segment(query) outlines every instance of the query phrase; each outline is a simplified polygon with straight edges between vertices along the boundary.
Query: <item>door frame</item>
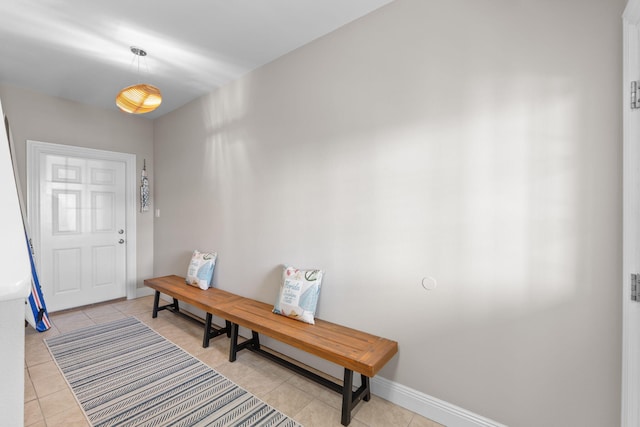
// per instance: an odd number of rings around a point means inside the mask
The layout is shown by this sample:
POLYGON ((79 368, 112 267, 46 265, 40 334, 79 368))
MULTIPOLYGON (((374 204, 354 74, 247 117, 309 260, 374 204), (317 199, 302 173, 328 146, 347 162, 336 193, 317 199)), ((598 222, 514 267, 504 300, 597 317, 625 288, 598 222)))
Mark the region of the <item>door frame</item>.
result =
POLYGON ((121 161, 125 163, 125 221, 127 233, 125 277, 125 286, 127 299, 137 298, 136 235, 136 197, 137 191, 136 182, 136 156, 133 154, 43 142, 39 141, 27 140, 26 144, 27 160, 27 205, 28 221, 31 226, 30 234, 34 248, 36 263, 40 262, 41 245, 39 209, 32 208, 39 205, 39 189, 40 173, 38 162, 40 154, 50 154, 96 160, 121 161))
POLYGON ((634 427, 640 425, 640 323, 640 303, 632 302, 630 298, 630 273, 640 273, 640 117, 640 110, 630 108, 631 98, 630 93, 631 81, 640 80, 640 0, 629 0, 622 17, 623 23, 623 86, 622 90, 623 108, 623 267, 622 284, 623 288, 622 315, 623 328, 622 335, 622 379, 621 402, 621 427, 634 427))

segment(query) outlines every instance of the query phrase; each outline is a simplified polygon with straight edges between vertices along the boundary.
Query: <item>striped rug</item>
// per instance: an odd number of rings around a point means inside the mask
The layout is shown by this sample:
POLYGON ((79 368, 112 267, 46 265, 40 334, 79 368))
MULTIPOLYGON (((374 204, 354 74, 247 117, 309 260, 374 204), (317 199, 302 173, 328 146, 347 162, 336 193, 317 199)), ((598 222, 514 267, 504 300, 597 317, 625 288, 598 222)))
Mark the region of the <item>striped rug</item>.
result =
POLYGON ((155 332, 135 318, 129 317, 123 319, 78 330, 47 339, 46 344, 88 418, 92 426, 300 426, 296 422, 271 407, 155 332))

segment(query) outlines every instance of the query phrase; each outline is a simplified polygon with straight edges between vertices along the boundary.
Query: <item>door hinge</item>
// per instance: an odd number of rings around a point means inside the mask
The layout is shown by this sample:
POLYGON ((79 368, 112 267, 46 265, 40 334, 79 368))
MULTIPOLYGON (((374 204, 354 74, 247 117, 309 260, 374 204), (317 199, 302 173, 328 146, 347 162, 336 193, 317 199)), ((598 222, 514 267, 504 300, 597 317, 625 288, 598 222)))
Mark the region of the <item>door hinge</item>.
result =
POLYGON ((633 274, 632 272, 631 277, 631 288, 630 297, 632 301, 639 301, 640 297, 638 294, 639 288, 640 274, 633 274))
POLYGON ((630 103, 631 109, 639 109, 640 107, 640 101, 638 97, 638 93, 639 81, 632 81, 631 83, 630 98, 630 103))

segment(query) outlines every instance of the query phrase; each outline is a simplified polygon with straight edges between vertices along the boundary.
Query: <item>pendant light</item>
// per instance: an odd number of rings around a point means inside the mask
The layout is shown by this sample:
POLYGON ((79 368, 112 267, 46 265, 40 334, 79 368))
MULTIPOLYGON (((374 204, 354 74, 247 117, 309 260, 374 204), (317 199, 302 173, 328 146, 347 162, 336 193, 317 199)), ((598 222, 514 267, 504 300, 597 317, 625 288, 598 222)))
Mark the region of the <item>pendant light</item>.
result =
MULTIPOLYGON (((162 98, 160 90, 155 86, 148 84, 137 84, 125 88, 120 91, 116 97, 116 104, 122 111, 133 114, 143 114, 154 110, 162 103, 162 98)), ((147 52, 140 48, 132 46, 130 49, 133 54, 137 56, 138 68, 138 74, 139 76, 140 58, 146 56, 147 52)))

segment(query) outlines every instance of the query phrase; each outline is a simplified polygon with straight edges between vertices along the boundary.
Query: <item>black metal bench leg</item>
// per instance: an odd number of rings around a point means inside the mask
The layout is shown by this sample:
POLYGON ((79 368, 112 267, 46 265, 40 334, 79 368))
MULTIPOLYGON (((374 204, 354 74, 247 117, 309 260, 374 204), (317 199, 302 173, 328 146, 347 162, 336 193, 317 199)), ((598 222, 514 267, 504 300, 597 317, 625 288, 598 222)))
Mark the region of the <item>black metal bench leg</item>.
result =
POLYGON ((153 310, 152 314, 152 318, 157 318, 158 308, 159 303, 160 293, 159 291, 155 291, 154 300, 153 310))
POLYGON ((233 323, 231 323, 231 328, 230 345, 229 362, 233 362, 236 360, 237 352, 238 330, 239 328, 237 324, 233 323))
POLYGON ((260 346, 259 335, 256 331, 252 331, 252 338, 246 340, 241 343, 238 343, 239 327, 236 323, 231 323, 230 351, 229 360, 231 362, 235 362, 238 352, 244 349, 248 349, 252 351, 256 351, 260 352, 260 346))
POLYGON ((179 304, 177 299, 175 298, 173 298, 173 304, 175 312, 179 312, 179 304))
POLYGON ((260 349, 260 344, 259 335, 257 332, 253 331, 252 332, 252 348, 258 350, 260 349))
POLYGON ((204 332, 203 344, 203 348, 207 348, 209 345, 211 334, 212 313, 206 313, 205 325, 204 332))
POLYGON ((353 371, 345 368, 344 373, 342 409, 341 425, 348 426, 351 420, 351 414, 353 394, 352 392, 353 384, 353 371))
POLYGON ((225 320, 225 324, 226 334, 229 339, 231 336, 231 322, 227 320, 225 320))
POLYGON ((367 402, 370 401, 371 392, 370 385, 370 378, 366 376, 361 374, 361 382, 362 386, 366 387, 366 391, 364 394, 362 399, 367 402))

